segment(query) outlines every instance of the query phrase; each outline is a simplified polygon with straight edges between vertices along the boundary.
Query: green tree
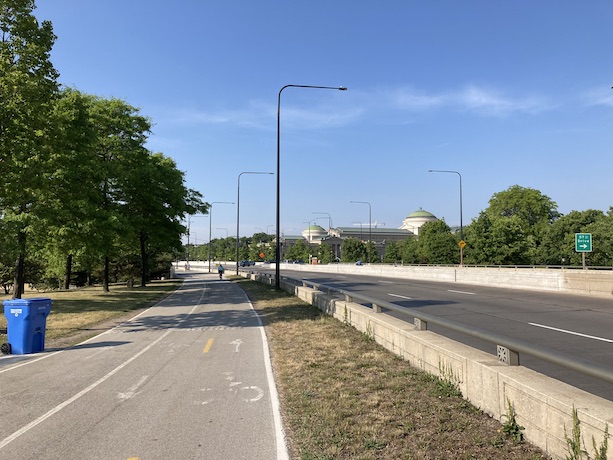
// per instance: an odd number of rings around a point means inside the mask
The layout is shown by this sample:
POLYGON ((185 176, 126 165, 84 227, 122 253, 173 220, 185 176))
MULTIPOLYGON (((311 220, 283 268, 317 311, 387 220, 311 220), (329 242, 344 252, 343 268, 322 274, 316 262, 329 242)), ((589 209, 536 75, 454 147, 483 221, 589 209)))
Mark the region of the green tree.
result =
POLYGON ((23 295, 25 268, 24 264, 27 254, 26 240, 36 219, 41 196, 45 194, 48 174, 45 168, 48 151, 51 102, 57 92, 57 73, 50 61, 50 53, 55 40, 51 23, 44 20, 40 25, 32 13, 34 6, 34 0, 3 0, 0 6, 0 99, 3 103, 0 115, 0 210, 3 220, 13 223, 9 227, 17 244, 17 253, 15 265, 14 297, 19 298, 23 295))
POLYGON ((407 264, 415 264, 419 263, 419 256, 418 251, 419 245, 417 239, 410 237, 401 242, 399 247, 401 259, 402 263, 407 264))
POLYGON ((286 258, 290 260, 297 260, 308 261, 311 253, 311 249, 306 240, 300 239, 293 245, 289 247, 286 253, 286 258))
POLYGON ((138 246, 141 286, 145 286, 150 277, 149 262, 154 253, 172 252, 181 248, 181 235, 185 229, 180 222, 187 214, 208 213, 208 205, 202 202, 200 193, 186 188, 184 181, 184 174, 178 170, 174 161, 160 153, 152 154, 143 149, 139 154, 135 152, 122 161, 121 182, 121 190, 118 190, 119 208, 132 236, 134 242, 138 241, 138 246))
POLYGON ((401 257, 400 246, 397 242, 391 241, 386 245, 383 260, 384 263, 393 263, 400 262, 402 258, 401 257))
POLYGON ((457 246, 455 237, 451 233, 450 227, 442 220, 431 222, 426 222, 420 229, 418 242, 418 254, 420 263, 437 264, 446 264, 459 263, 459 251, 457 246))
MULTIPOLYGON (((585 226, 585 232, 592 234, 592 240, 593 252, 585 254, 590 266, 613 266, 613 207, 610 207, 606 216, 597 220, 585 226)), ((583 257, 581 254, 575 253, 573 259, 577 261, 576 264, 580 264, 579 260, 583 257)), ((574 249, 574 241, 573 246, 574 249)))
POLYGON ((466 230, 466 239, 469 243, 465 250, 465 262, 471 264, 518 265, 523 265, 531 263, 529 252, 532 243, 525 233, 525 223, 517 214, 508 217, 492 216, 486 212, 482 212, 478 218, 474 220, 466 230))
POLYGON ((124 207, 125 201, 129 195, 130 183, 138 173, 140 167, 145 164, 148 153, 144 146, 151 126, 150 120, 139 114, 137 109, 118 99, 108 99, 94 98, 90 114, 96 130, 96 139, 95 152, 98 167, 96 180, 99 185, 99 191, 96 203, 95 233, 89 240, 90 246, 88 250, 101 254, 103 263, 103 291, 109 292, 110 268, 111 258, 122 250, 120 245, 135 239, 134 226, 130 226, 124 207))
POLYGON ((355 262, 359 260, 365 261, 367 256, 366 245, 358 239, 349 237, 343 240, 341 249, 342 259, 343 262, 355 262))
POLYGON ((493 194, 486 211, 492 219, 492 222, 496 222, 495 218, 506 218, 517 217, 516 222, 520 225, 528 244, 527 251, 527 259, 529 263, 539 263, 539 248, 549 225, 560 217, 557 208, 557 204, 548 197, 537 190, 514 185, 504 191, 493 194))
POLYGON ((333 256, 332 249, 330 245, 326 243, 322 243, 318 248, 317 256, 320 263, 324 264, 328 264, 332 262, 333 258, 333 256))
POLYGON ((539 249, 539 262, 545 264, 560 265, 581 264, 581 255, 576 253, 574 249, 574 245, 575 233, 581 233, 586 231, 587 226, 606 218, 605 215, 601 210, 588 210, 584 211, 573 211, 568 214, 561 217, 548 226, 547 230, 543 236, 542 243, 539 249))
POLYGON ((40 258, 47 261, 47 276, 63 278, 63 288, 69 289, 74 256, 83 253, 88 237, 85 229, 90 227, 94 218, 95 208, 91 205, 95 198, 98 185, 95 181, 97 164, 92 151, 96 136, 89 114, 91 97, 72 89, 64 89, 54 101, 51 115, 52 123, 52 137, 49 156, 46 168, 49 172, 48 180, 49 188, 40 207, 39 227, 35 233, 42 236, 39 242, 40 248, 40 258))
POLYGON ((365 243, 367 261, 370 263, 379 263, 380 261, 375 243, 373 241, 369 241, 365 243))
POLYGON ((476 219, 473 219, 472 223, 464 229, 465 239, 468 243, 464 250, 464 262, 468 264, 491 264, 494 257, 494 248, 490 240, 490 236, 492 227, 492 220, 486 211, 482 211, 476 219))

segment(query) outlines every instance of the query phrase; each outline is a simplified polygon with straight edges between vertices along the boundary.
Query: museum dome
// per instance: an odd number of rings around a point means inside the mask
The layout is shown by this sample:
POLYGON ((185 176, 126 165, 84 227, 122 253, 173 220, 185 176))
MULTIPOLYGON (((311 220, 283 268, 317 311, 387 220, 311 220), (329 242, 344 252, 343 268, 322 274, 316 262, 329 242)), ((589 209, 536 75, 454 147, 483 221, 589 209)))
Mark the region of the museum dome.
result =
POLYGON ((420 209, 410 214, 404 219, 402 224, 400 228, 408 230, 417 235, 421 226, 428 222, 433 222, 439 220, 436 216, 431 213, 420 208, 420 209))

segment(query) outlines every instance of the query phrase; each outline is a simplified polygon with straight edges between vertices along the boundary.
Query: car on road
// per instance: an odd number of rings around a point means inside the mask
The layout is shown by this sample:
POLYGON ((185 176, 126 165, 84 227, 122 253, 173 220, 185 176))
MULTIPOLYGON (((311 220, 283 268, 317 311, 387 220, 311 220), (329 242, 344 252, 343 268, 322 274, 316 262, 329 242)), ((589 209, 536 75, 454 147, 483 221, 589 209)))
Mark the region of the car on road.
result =
POLYGON ((247 260, 243 260, 239 262, 239 265, 240 267, 255 266, 255 262, 253 261, 247 260))

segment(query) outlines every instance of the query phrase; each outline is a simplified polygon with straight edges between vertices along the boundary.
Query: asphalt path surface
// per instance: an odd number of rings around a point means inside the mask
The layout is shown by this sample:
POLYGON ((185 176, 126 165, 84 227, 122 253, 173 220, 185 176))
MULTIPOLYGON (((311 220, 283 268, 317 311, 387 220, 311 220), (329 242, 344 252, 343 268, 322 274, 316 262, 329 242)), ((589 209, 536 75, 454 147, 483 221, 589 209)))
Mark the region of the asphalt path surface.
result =
MULTIPOLYGON (((539 345, 598 363, 613 369, 613 301, 608 299, 551 293, 417 280, 328 273, 282 270, 282 275, 329 285, 406 307, 408 315, 387 311, 391 315, 412 322, 411 311, 420 311, 539 345)), ((613 385, 523 354, 520 357, 520 364, 607 399, 613 400, 613 385)), ((495 355, 496 345, 429 324, 430 330, 495 355)))
POLYGON ((181 288, 164 300, 131 320, 84 343, 64 350, 49 350, 35 354, 0 358, 0 459, 241 459, 284 460, 288 458, 281 427, 278 402, 269 359, 267 342, 259 319, 239 285, 219 280, 216 274, 189 273, 181 288))

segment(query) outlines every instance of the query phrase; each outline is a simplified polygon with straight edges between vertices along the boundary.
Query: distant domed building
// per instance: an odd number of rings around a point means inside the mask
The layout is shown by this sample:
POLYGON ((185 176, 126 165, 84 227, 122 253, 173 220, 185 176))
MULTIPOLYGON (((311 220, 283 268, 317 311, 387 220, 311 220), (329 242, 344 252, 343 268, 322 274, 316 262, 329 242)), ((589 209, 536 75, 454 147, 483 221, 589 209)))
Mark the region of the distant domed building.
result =
POLYGON ((420 227, 424 225, 425 223, 438 221, 438 218, 431 213, 420 208, 420 209, 410 214, 404 219, 402 224, 400 228, 408 230, 412 232, 418 236, 420 227))
POLYGON ((421 226, 428 222, 434 222, 440 220, 431 213, 420 208, 420 209, 410 214, 404 219, 400 228, 377 228, 376 224, 372 227, 367 226, 353 227, 338 227, 327 230, 318 225, 311 225, 302 231, 300 236, 292 236, 284 235, 282 243, 282 259, 284 259, 288 249, 299 241, 306 241, 315 254, 316 248, 323 243, 327 244, 330 248, 335 260, 340 260, 343 241, 348 238, 354 238, 365 243, 371 241, 375 247, 378 260, 382 260, 385 253, 385 248, 389 243, 401 241, 411 238, 417 238, 421 226))
POLYGON ((310 243, 315 243, 319 244, 324 237, 329 233, 322 227, 318 225, 312 225, 302 231, 302 236, 310 243))

